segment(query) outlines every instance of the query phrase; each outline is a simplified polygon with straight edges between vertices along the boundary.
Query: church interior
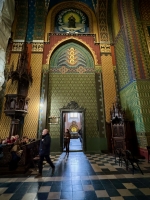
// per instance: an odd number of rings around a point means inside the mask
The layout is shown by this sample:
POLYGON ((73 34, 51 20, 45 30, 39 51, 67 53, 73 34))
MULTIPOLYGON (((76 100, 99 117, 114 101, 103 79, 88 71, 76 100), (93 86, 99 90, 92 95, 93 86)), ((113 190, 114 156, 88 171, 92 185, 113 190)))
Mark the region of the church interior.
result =
POLYGON ((149 0, 132 0, 128 1, 122 0, 0 0, 0 7, 0 140, 0 200, 7 199, 15 200, 50 199, 87 200, 107 199, 124 200, 150 199, 150 108, 150 5, 149 0), (50 155, 56 167, 55 173, 51 175, 51 169, 46 162, 43 167, 43 176, 39 179, 35 179, 37 163, 36 158, 39 148, 42 132, 45 128, 49 130, 51 141, 50 155), (11 150, 16 137, 23 141, 19 158, 17 169, 10 170, 9 165, 11 158, 11 150), (64 133, 68 129, 71 135, 69 156, 65 156, 64 141, 64 133))

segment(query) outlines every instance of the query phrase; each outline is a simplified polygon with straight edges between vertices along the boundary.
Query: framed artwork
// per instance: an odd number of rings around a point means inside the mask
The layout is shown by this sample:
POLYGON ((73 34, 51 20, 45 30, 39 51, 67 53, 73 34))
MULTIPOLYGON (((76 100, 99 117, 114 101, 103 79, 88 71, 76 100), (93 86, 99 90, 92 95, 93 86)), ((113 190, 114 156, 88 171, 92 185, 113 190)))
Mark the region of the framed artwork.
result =
POLYGON ((49 117, 49 124, 58 124, 59 122, 59 117, 52 116, 54 117, 49 117))

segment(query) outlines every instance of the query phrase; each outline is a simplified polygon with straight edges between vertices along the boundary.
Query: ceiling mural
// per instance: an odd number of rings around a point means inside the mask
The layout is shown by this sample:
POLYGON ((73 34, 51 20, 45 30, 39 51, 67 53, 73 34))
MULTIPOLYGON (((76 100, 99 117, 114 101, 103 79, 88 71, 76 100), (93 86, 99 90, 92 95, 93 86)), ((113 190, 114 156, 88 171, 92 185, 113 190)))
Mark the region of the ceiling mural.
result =
POLYGON ((77 33, 77 32, 81 33, 85 33, 89 32, 89 24, 87 16, 81 11, 77 9, 69 8, 71 9, 65 9, 60 12, 56 15, 56 18, 55 23, 56 21, 55 28, 55 32, 62 32, 77 33))
MULTIPOLYGON (((95 11, 95 10, 97 6, 97 0, 77 0, 71 3, 80 2, 87 4, 87 6, 91 8, 91 9, 95 11)), ((54 1, 50 1, 49 8, 50 9, 54 6, 59 3, 66 2, 63 0, 56 0, 54 1)))

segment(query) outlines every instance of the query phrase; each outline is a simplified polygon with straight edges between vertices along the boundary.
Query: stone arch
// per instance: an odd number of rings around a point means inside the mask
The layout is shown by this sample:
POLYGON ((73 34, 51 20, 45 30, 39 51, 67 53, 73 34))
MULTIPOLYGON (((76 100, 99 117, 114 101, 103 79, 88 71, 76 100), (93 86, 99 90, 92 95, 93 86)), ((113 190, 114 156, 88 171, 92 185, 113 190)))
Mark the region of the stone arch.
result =
POLYGON ((80 2, 73 4, 72 5, 72 1, 68 1, 70 2, 63 2, 58 4, 52 8, 49 12, 47 16, 46 22, 45 35, 45 41, 49 40, 48 39, 47 37, 48 33, 53 32, 54 32, 55 16, 56 18, 57 13, 66 8, 75 8, 80 10, 85 13, 88 17, 89 21, 89 27, 90 33, 92 33, 96 34, 97 40, 98 41, 99 41, 98 26, 97 20, 95 15, 93 11, 86 5, 85 4, 80 2))
POLYGON ((91 54, 94 60, 94 64, 97 65, 99 65, 97 56, 95 52, 89 45, 80 39, 76 39, 76 38, 72 36, 73 37, 69 38, 63 39, 54 45, 49 52, 46 59, 46 64, 49 64, 49 61, 52 54, 56 49, 57 48, 59 48, 59 46, 65 44, 67 42, 74 41, 72 42, 77 43, 81 45, 87 49, 91 54))

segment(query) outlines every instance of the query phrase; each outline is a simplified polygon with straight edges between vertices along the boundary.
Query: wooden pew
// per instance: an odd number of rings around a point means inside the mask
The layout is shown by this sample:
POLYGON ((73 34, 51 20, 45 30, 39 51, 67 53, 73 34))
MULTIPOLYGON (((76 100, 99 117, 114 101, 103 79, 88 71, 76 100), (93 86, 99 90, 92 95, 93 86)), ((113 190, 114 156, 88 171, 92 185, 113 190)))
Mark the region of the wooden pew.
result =
POLYGON ((39 148, 40 140, 36 140, 28 144, 21 146, 22 151, 23 150, 20 160, 19 160, 17 169, 12 171, 9 170, 9 162, 10 162, 12 158, 11 154, 11 150, 13 146, 13 144, 9 144, 4 146, 2 146, 3 150, 3 156, 4 157, 0 158, 0 174, 21 174, 26 173, 29 169, 30 167, 34 167, 34 162, 33 158, 38 155, 39 151, 39 148))

